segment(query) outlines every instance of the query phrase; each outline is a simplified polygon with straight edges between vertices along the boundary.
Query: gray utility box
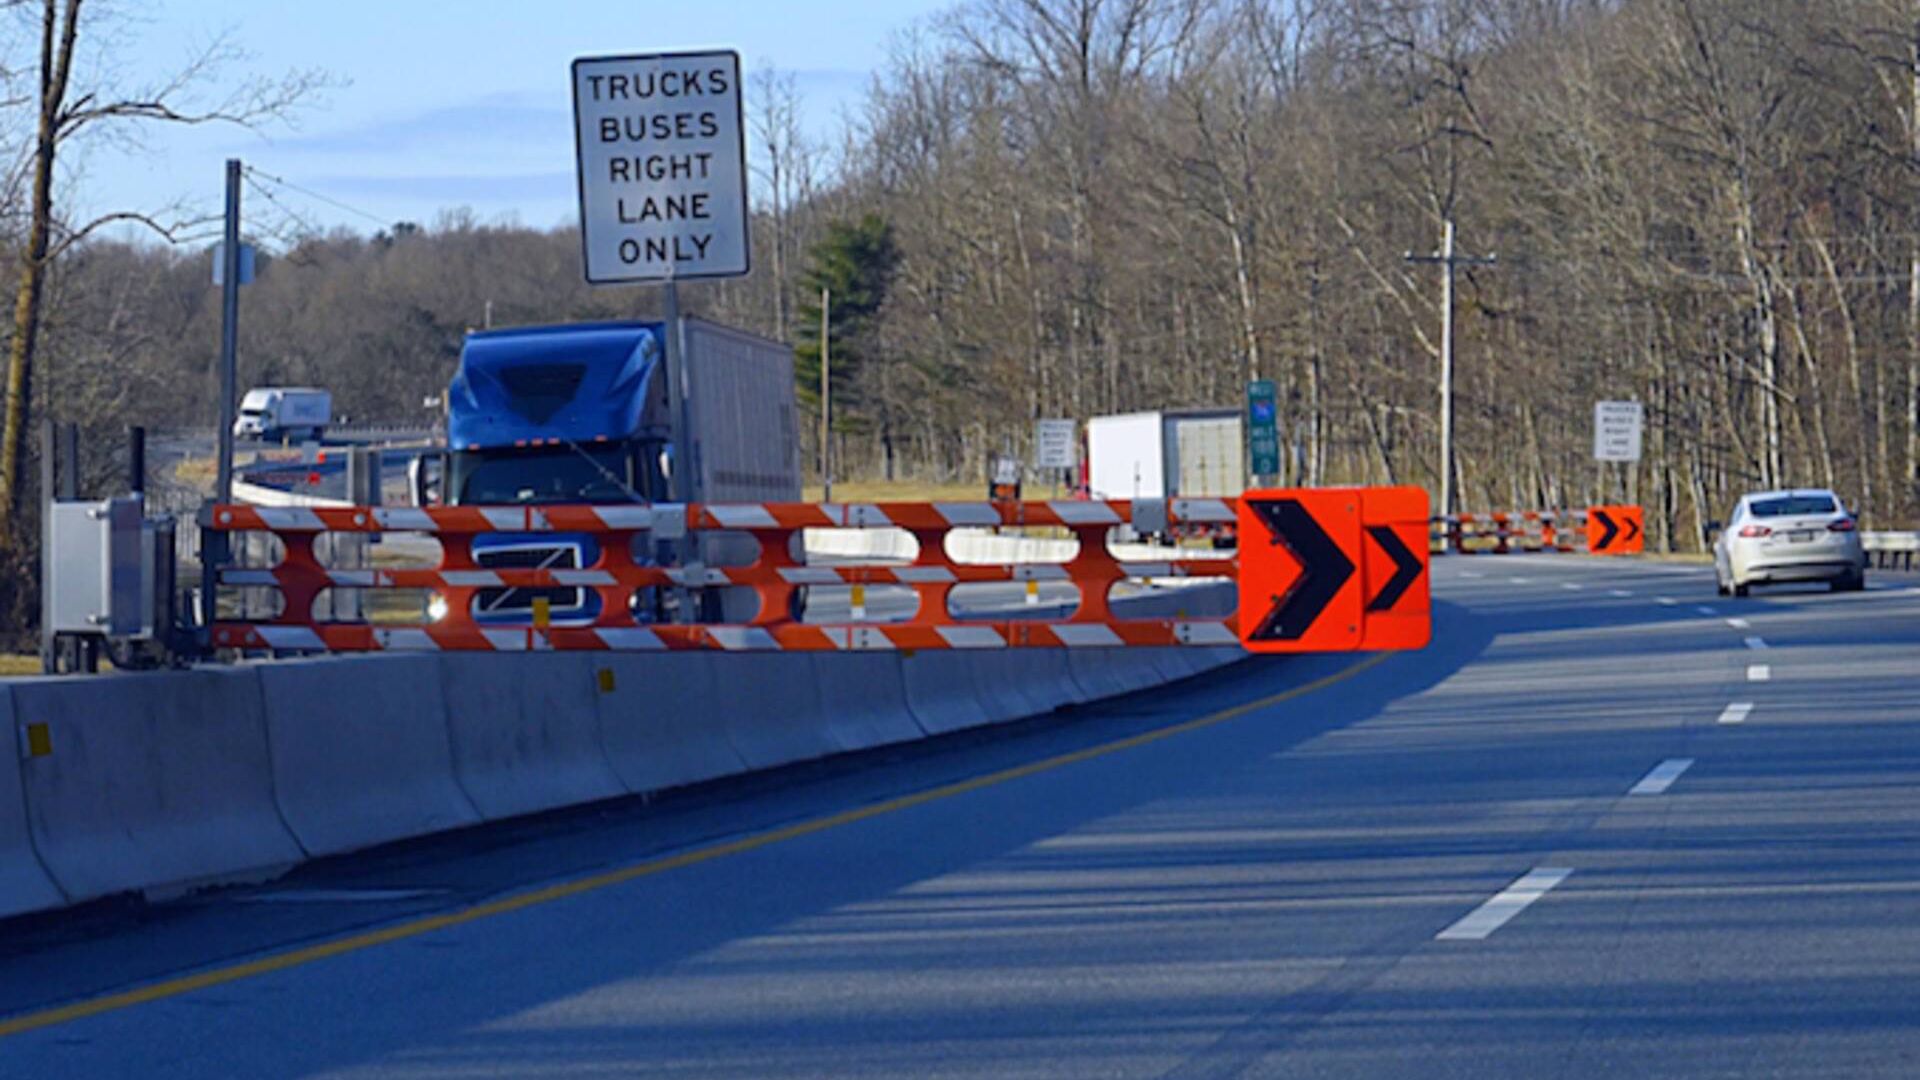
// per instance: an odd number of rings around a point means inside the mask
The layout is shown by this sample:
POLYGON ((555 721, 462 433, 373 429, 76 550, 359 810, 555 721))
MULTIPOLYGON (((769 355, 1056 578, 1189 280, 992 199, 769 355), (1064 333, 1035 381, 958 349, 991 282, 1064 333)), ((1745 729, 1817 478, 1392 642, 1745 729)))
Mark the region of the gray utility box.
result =
POLYGON ((54 633, 104 635, 119 638, 143 638, 153 636, 154 616, 149 576, 153 573, 142 497, 130 496, 95 502, 54 502, 51 506, 50 550, 47 554, 48 580, 43 583, 50 596, 51 629, 54 633))

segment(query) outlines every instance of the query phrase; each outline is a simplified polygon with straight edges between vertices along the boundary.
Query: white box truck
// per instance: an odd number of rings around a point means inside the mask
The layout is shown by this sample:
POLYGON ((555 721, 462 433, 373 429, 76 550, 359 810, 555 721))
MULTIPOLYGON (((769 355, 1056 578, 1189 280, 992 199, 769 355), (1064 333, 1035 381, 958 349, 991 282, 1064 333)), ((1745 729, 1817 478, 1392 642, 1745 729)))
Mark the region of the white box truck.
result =
POLYGON ((331 420, 331 393, 323 389, 288 387, 251 388, 244 397, 233 427, 235 438, 253 438, 269 441, 288 439, 299 441, 321 438, 331 420))
POLYGON ((1143 412, 1093 418, 1087 423, 1089 496, 1096 499, 1156 499, 1182 497, 1238 497, 1246 487, 1245 452, 1242 418, 1238 409, 1199 409, 1143 412))

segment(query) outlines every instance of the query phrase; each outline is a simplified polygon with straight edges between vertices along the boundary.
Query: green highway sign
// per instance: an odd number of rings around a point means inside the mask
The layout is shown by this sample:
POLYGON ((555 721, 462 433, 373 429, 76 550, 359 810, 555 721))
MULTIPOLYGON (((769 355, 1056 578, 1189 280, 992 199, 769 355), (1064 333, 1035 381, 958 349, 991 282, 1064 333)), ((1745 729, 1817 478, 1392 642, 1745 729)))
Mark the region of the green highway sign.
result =
POLYGON ((1250 466, 1252 474, 1257 477, 1276 476, 1280 471, 1279 442, 1277 423, 1277 393, 1275 383, 1270 380, 1254 380, 1247 385, 1247 434, 1250 466))

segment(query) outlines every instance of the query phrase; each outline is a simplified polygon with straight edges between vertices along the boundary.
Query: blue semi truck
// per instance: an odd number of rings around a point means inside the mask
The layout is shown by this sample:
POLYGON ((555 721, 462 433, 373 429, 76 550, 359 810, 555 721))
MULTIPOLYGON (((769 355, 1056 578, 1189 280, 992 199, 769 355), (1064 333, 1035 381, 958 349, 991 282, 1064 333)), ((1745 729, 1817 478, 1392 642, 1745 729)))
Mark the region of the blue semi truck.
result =
MULTIPOLYGON (((683 470, 688 501, 725 502, 797 501, 800 483, 791 350, 784 345, 693 317, 679 323, 688 445, 673 446, 665 358, 667 325, 657 322, 617 322, 527 327, 469 333, 447 396, 447 448, 418 460, 410 476, 416 504, 511 506, 547 504, 615 504, 671 501, 671 476, 683 470)), ((474 542, 475 560, 485 567, 591 568, 600 558, 599 539, 582 533, 495 534, 474 542)), ((598 598, 587 589, 502 589, 481 591, 474 614, 481 621, 524 621, 536 597, 546 597, 554 624, 590 621, 598 614, 598 598)), ((689 556, 711 566, 750 562, 755 551, 745 537, 706 537, 689 556)), ((634 600, 635 616, 647 621, 673 618, 668 597, 649 591, 634 600)), ((737 617, 736 602, 710 592, 703 617, 737 617)), ((665 550, 635 552, 646 561, 664 561, 665 550)))

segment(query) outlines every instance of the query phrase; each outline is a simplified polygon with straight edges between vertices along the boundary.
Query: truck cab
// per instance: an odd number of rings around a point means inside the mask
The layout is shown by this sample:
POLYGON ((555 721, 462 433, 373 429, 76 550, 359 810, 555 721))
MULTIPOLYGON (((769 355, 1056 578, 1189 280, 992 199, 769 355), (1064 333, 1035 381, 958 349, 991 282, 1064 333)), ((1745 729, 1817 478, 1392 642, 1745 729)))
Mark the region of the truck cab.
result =
MULTIPOLYGON (((665 363, 666 325, 653 322, 617 322, 516 328, 469 333, 447 396, 447 446, 443 455, 422 458, 411 473, 415 504, 494 506, 648 503, 670 500, 672 471, 685 467, 689 498, 722 501, 797 500, 799 473, 793 413, 792 356, 788 347, 691 318, 682 327, 692 434, 685 454, 672 445, 665 363)), ((600 538, 582 533, 489 534, 473 544, 475 561, 488 568, 589 569, 601 560, 600 538)), ((599 596, 590 590, 567 588, 483 589, 472 616, 479 622, 523 622, 537 597, 546 599, 554 625, 589 622, 599 615, 599 596)), ((644 593, 633 600, 632 613, 644 622, 667 618, 670 598, 644 593)), ((669 556, 663 550, 634 551, 636 562, 657 564, 669 556)), ((700 551, 698 558, 722 564, 724 551, 700 551)))

